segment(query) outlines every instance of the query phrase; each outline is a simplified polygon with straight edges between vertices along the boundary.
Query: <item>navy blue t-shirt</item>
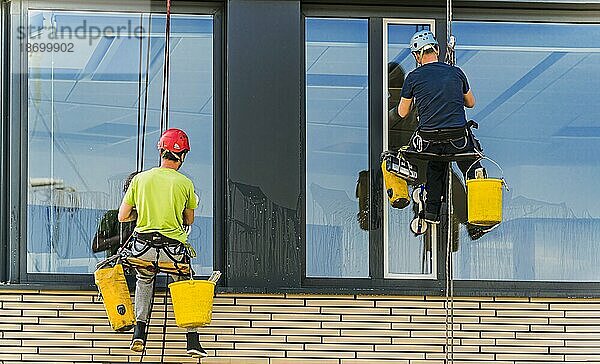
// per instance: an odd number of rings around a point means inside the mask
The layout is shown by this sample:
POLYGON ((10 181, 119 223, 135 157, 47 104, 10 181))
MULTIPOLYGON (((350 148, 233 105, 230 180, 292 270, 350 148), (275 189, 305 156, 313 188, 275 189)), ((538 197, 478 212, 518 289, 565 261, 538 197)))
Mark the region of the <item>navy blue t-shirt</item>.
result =
POLYGON ((419 67, 408 74, 404 82, 401 93, 401 97, 408 99, 412 98, 418 109, 420 127, 425 130, 461 127, 466 126, 466 118, 464 108, 464 96, 470 89, 466 76, 460 68, 440 62, 432 62, 419 67))

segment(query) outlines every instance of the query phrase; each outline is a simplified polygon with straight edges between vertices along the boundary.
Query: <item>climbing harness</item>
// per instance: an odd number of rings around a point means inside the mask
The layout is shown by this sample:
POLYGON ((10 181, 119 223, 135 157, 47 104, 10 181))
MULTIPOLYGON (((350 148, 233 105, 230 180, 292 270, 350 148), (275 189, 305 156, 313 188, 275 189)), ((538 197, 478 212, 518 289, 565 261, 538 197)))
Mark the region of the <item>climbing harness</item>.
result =
POLYGON ((477 124, 471 120, 466 127, 430 130, 424 130, 419 127, 414 133, 411 139, 410 143, 414 151, 418 153, 422 153, 428 149, 431 145, 438 144, 443 144, 449 142, 457 149, 463 149, 468 145, 469 141, 473 142, 473 146, 477 143, 471 130, 471 122, 477 124))

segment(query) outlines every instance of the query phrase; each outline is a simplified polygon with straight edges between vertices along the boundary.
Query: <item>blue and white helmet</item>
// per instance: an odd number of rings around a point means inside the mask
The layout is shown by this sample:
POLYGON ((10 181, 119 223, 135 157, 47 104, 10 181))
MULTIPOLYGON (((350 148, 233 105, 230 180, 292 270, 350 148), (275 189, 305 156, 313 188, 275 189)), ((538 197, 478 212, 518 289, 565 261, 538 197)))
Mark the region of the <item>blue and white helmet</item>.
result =
POLYGON ((409 44, 411 52, 418 52, 423 49, 427 46, 432 46, 430 47, 438 46, 438 42, 432 32, 428 30, 422 30, 415 33, 412 37, 409 44))

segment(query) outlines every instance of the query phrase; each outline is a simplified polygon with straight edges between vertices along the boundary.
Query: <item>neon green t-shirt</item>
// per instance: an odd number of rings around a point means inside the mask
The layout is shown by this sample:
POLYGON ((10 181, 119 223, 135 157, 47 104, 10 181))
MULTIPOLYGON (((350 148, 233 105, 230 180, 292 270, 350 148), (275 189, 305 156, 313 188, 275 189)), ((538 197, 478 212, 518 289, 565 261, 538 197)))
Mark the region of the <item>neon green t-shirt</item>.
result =
POLYGON ((124 197, 124 202, 136 208, 138 216, 135 231, 141 233, 158 232, 167 237, 178 240, 184 243, 187 241, 187 235, 183 228, 183 209, 195 209, 199 206, 192 181, 187 177, 174 169, 157 167, 138 174, 134 177, 124 197))

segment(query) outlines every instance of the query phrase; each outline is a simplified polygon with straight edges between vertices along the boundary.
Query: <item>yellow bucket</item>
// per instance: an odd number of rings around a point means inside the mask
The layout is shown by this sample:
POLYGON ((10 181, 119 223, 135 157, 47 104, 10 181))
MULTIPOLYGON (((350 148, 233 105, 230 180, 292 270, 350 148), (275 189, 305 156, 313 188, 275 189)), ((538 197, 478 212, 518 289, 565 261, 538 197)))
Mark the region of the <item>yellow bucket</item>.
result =
POLYGON ((133 306, 124 273, 122 264, 117 264, 113 267, 109 267, 96 270, 94 274, 95 278, 95 282, 98 287, 103 298, 103 303, 108 316, 109 321, 113 330, 118 331, 127 331, 133 327, 135 323, 135 319, 133 306))
POLYGON ((384 160, 381 166, 382 171, 385 185, 386 193, 392 207, 401 209, 407 206, 410 202, 408 189, 408 185, 406 181, 393 173, 387 170, 386 165, 386 161, 384 160))
POLYGON ((474 225, 485 226, 490 226, 498 224, 502 221, 502 192, 504 181, 501 179, 486 178, 482 179, 470 179, 466 181, 467 186, 468 208, 468 222, 474 225))
POLYGON ((213 300, 215 283, 210 281, 202 280, 187 280, 170 283, 169 287, 171 294, 175 317, 177 326, 184 328, 196 328, 206 326, 210 324, 212 317, 213 300))

